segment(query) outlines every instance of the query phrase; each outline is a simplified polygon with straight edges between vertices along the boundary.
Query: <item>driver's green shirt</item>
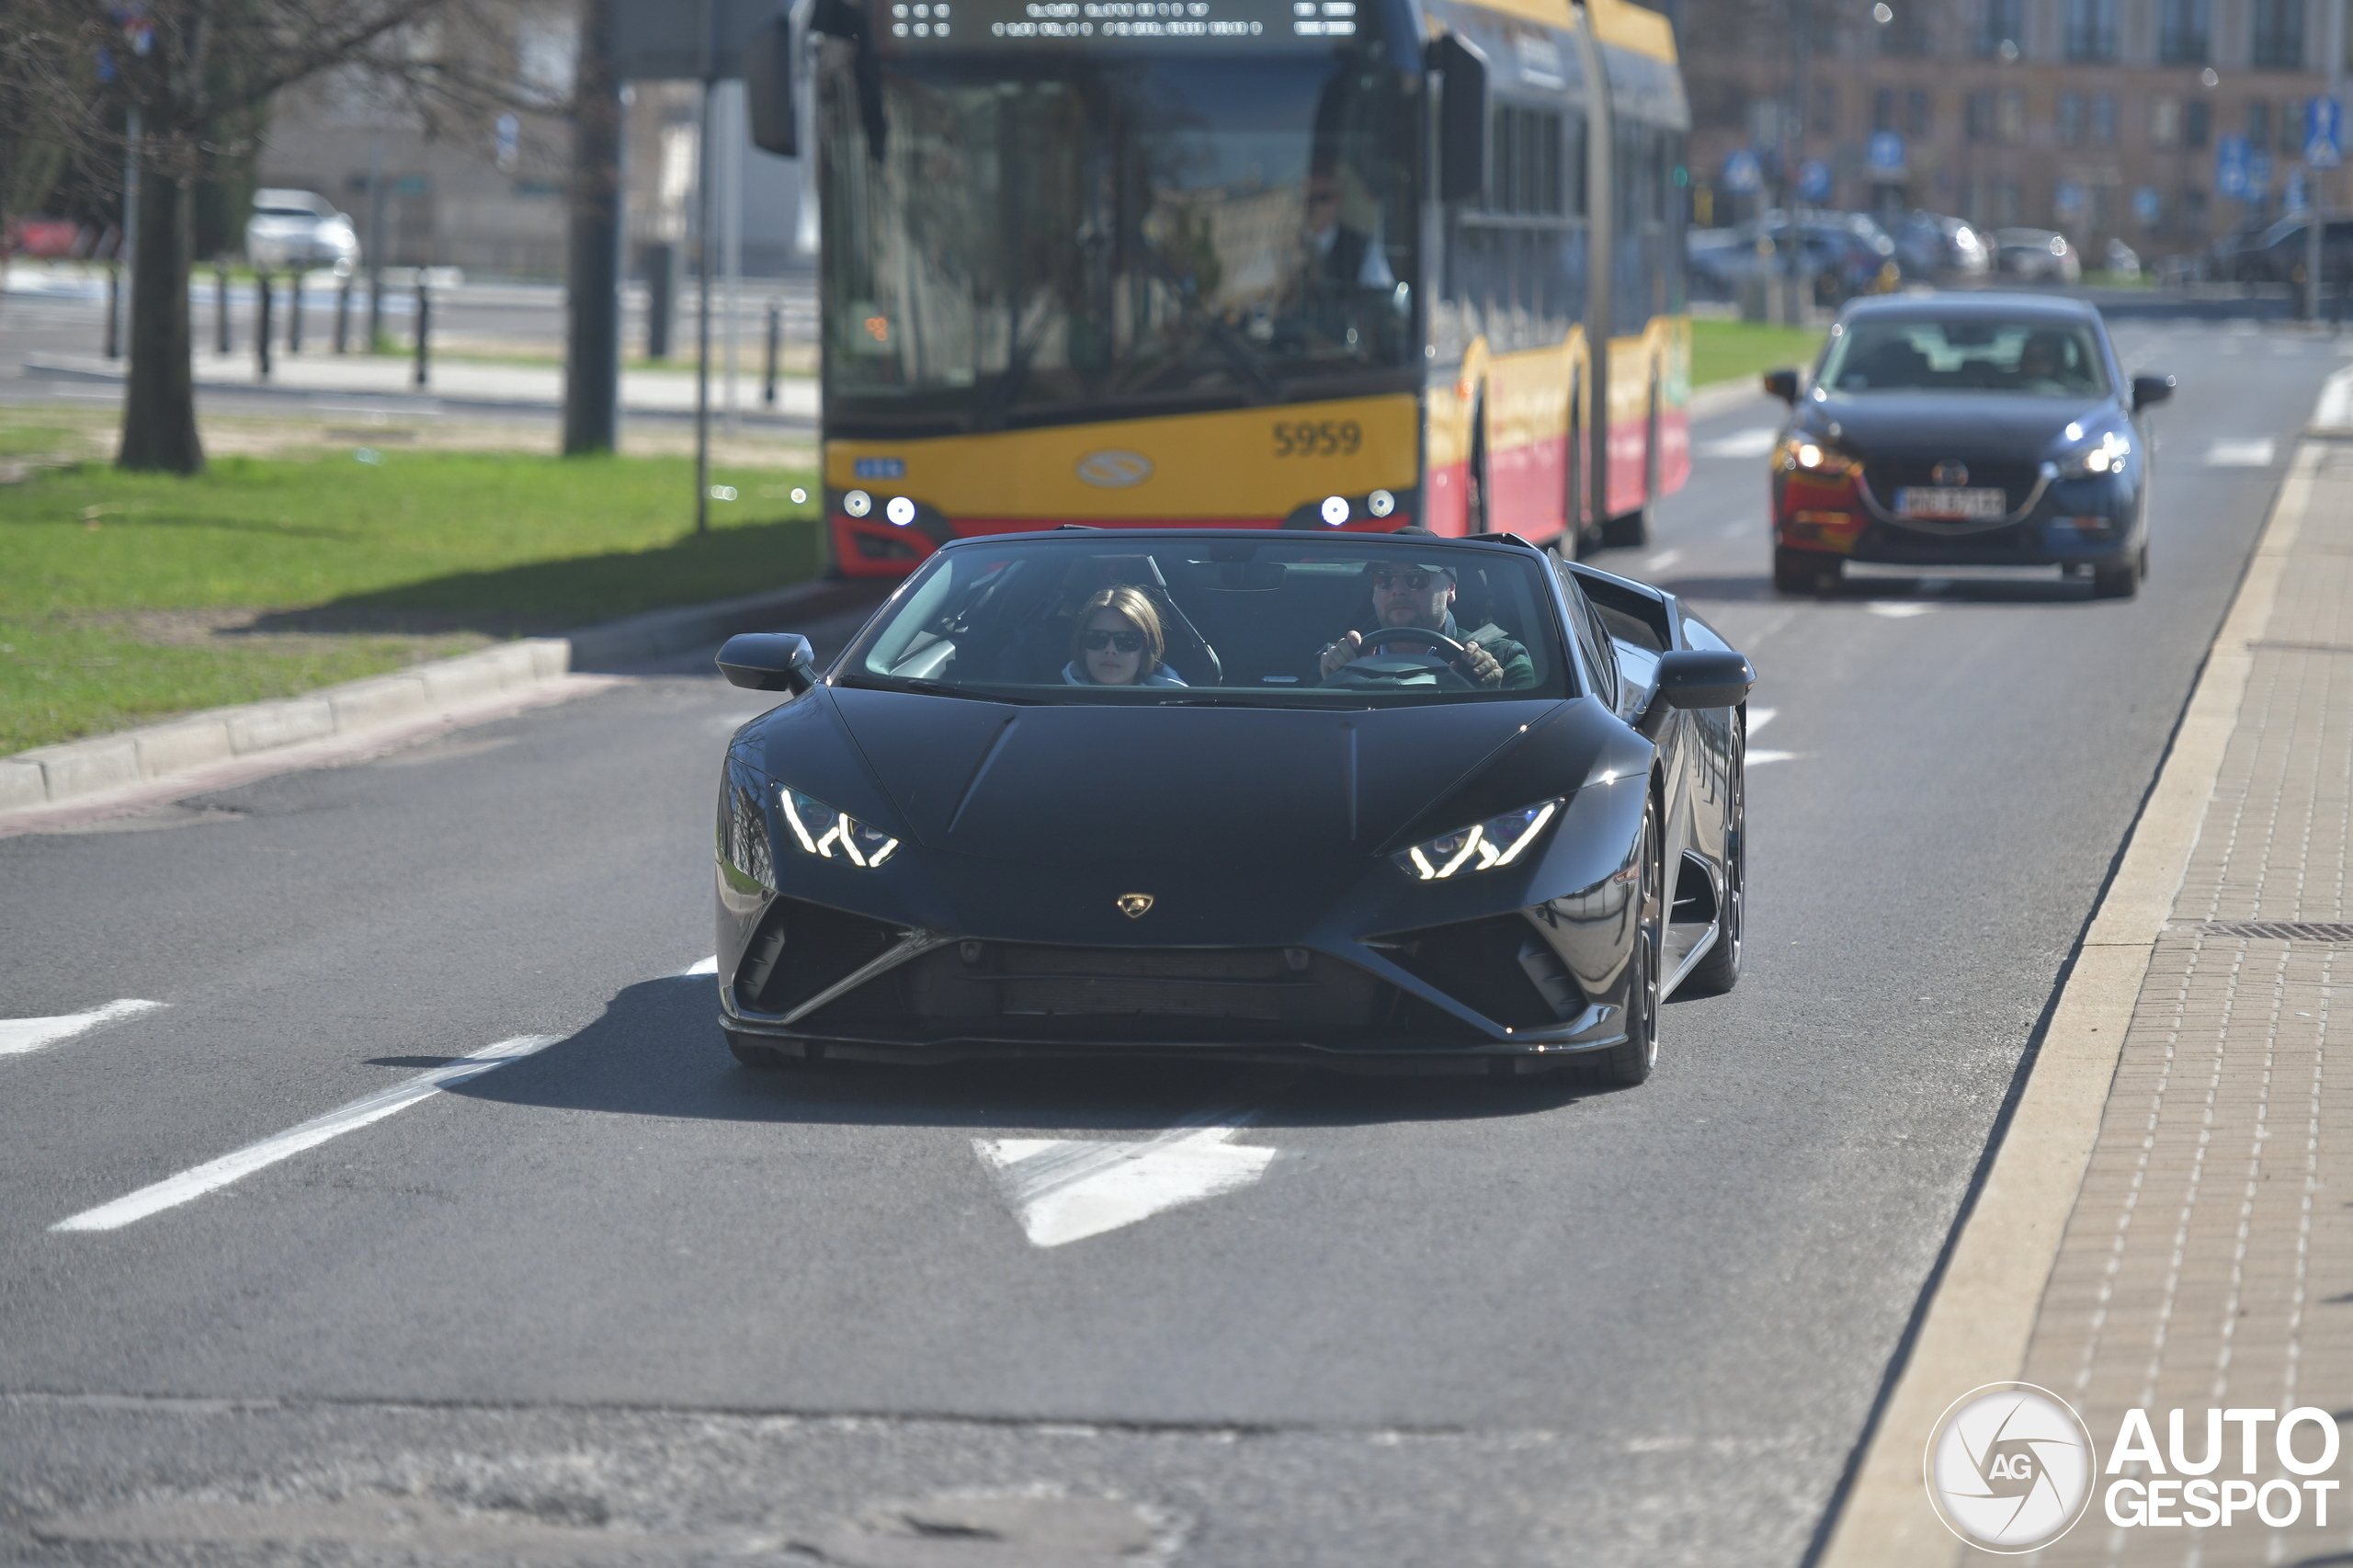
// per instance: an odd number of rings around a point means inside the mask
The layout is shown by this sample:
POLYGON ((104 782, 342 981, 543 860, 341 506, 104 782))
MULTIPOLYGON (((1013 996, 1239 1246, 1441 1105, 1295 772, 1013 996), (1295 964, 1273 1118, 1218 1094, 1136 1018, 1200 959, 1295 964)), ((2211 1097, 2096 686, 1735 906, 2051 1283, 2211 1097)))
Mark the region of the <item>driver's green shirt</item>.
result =
MULTIPOLYGON (((1466 638, 1449 609, 1438 631, 1457 642, 1474 642, 1496 659, 1502 669, 1501 689, 1523 689, 1538 683, 1531 655, 1524 645, 1506 636, 1499 628, 1491 623, 1476 630, 1466 638)), ((1376 645, 1381 629, 1362 631, 1368 646, 1376 645)))

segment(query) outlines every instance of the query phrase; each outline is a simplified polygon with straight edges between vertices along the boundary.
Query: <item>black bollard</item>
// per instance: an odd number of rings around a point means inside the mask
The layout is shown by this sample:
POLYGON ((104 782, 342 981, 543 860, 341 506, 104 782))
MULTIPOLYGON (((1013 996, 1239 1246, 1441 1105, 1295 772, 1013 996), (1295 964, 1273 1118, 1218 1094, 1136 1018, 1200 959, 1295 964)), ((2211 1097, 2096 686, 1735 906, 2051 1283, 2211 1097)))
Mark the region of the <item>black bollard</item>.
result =
POLYGON ((334 335, 334 353, 344 356, 347 351, 347 337, 353 281, 352 275, 347 274, 340 280, 336 300, 334 335))
POLYGON ((421 389, 428 383, 429 293, 423 270, 420 267, 415 284, 416 324, 415 328, 414 384, 421 389))
POLYGON ((257 372, 259 380, 267 381, 271 372, 270 337, 273 292, 271 274, 265 270, 257 270, 256 274, 256 303, 257 315, 256 335, 257 372))
POLYGON ((304 273, 302 268, 297 267, 290 269, 287 347, 290 354, 300 354, 302 347, 303 290, 304 273))
POLYGON ((647 282, 646 358, 661 361, 670 357, 675 316, 678 246, 669 244, 657 244, 647 246, 643 254, 647 282))
POLYGON ((764 382, 762 399, 764 405, 773 407, 777 404, 780 350, 781 321, 781 301, 772 300, 767 306, 764 382))
POLYGON ((215 258, 216 352, 224 356, 232 352, 232 334, 229 294, 229 273, 224 260, 215 258))
POLYGON ((119 328, 120 279, 119 263, 108 262, 107 300, 103 346, 104 358, 112 359, 120 358, 119 328))

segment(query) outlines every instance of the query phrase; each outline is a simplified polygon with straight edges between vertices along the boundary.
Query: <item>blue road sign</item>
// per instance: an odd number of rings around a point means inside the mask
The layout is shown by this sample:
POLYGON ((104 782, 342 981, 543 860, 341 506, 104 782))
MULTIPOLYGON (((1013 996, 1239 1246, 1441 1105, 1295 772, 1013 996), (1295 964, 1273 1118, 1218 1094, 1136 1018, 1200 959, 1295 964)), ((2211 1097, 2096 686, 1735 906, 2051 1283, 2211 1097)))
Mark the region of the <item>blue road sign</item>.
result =
POLYGON ((1827 165, 1819 160, 1809 160, 1801 166, 1798 183, 1799 195, 1804 201, 1824 201, 1831 194, 1831 172, 1827 165))
POLYGON ((1762 189, 1762 173, 1756 155, 1745 149, 1733 151, 1726 159, 1723 174, 1723 185, 1727 191, 1738 194, 1753 194, 1762 189))
POLYGON ((2272 187, 2273 161, 2269 153, 2265 151, 2252 151, 2247 158, 2246 181, 2250 196, 2260 199, 2267 196, 2272 187))
POLYGON ((2339 167, 2342 152, 2342 106, 2334 98, 2315 97, 2307 101, 2306 111, 2304 162, 2308 167, 2316 169, 2339 167))
POLYGON ((1891 131, 1875 131, 1869 140, 1866 163, 1869 173, 1877 179, 1900 178, 1904 175, 1906 167, 1904 139, 1901 134, 1891 131))
POLYGON ((2227 198, 2243 199, 2248 193, 2248 143, 2245 137, 2234 134, 2225 134, 2217 138, 2215 187, 2218 194, 2227 198))

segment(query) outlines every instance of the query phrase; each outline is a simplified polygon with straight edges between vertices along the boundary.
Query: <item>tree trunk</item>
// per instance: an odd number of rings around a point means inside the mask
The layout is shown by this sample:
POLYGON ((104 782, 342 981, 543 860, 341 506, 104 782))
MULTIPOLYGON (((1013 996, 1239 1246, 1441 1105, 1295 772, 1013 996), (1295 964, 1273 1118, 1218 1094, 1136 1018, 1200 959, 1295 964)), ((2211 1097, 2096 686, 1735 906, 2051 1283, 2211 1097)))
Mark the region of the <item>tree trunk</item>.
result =
POLYGON ((161 471, 191 475, 202 472, 206 462, 197 426, 191 368, 190 253, 193 204, 188 184, 150 168, 139 184, 139 245, 133 262, 133 291, 124 421, 117 467, 127 470, 161 471))
POLYGON ((609 58, 611 0, 583 0, 581 42, 573 129, 573 162, 567 264, 567 340, 562 452, 567 456, 612 451, 616 444, 620 330, 620 319, 622 108, 609 58))

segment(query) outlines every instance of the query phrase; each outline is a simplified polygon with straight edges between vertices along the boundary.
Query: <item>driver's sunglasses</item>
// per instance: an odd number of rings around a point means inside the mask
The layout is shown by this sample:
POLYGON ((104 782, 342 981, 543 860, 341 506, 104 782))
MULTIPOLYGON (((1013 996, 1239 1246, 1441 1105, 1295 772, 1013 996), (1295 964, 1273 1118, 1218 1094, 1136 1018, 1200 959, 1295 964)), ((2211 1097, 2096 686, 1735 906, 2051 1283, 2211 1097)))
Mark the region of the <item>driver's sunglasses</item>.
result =
POLYGON ((1374 589, 1385 591, 1399 586, 1416 592, 1426 589, 1442 574, 1424 570, 1377 569, 1370 574, 1374 589))
POLYGON ((1141 651, 1144 644, 1144 637, 1136 631, 1117 631, 1103 630, 1089 630, 1083 633, 1079 642, 1086 651, 1099 652, 1109 646, 1123 653, 1133 653, 1141 651))

